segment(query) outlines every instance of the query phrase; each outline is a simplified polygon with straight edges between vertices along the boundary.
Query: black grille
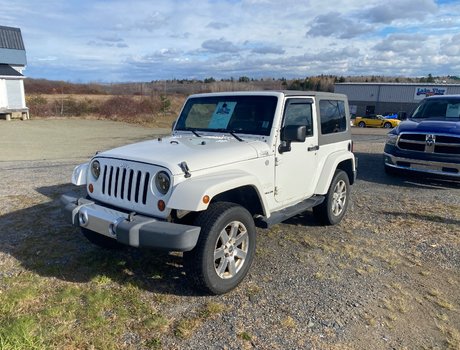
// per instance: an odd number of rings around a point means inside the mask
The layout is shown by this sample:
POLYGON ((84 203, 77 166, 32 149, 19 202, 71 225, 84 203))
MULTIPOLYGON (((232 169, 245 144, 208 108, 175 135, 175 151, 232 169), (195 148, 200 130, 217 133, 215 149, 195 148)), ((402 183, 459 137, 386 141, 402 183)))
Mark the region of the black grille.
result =
POLYGON ((447 154, 460 155, 460 137, 454 136, 430 134, 401 134, 398 141, 398 147, 404 150, 425 152, 430 153, 443 154, 447 154))
POLYGON ((110 197, 116 198, 146 205, 149 186, 149 181, 152 175, 148 172, 143 172, 139 170, 128 169, 115 166, 110 166, 104 165, 102 175, 103 176, 102 183, 102 194, 106 195, 110 197))

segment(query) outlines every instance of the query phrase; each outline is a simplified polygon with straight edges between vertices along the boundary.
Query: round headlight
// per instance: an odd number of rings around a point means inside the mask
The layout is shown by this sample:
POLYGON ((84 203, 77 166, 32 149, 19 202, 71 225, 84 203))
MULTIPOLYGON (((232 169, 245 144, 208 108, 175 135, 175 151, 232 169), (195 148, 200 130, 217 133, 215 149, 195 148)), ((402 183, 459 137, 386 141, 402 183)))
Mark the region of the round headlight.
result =
POLYGON ((91 172, 93 176, 96 180, 99 178, 100 174, 100 163, 96 160, 91 163, 91 172))
POLYGON ((170 179, 169 175, 165 172, 161 171, 156 174, 155 179, 155 184, 158 191, 163 195, 167 193, 170 187, 170 179))

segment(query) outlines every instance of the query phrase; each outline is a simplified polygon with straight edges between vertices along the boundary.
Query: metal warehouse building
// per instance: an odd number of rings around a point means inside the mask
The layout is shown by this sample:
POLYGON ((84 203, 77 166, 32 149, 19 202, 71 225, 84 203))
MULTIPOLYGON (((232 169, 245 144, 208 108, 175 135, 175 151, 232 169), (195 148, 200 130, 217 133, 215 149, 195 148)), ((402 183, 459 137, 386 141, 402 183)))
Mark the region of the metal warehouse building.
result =
POLYGON ((397 113, 401 119, 411 113, 423 98, 434 95, 460 94, 460 84, 408 84, 386 83, 335 83, 335 92, 344 94, 348 96, 350 107, 350 112, 359 116, 374 114, 378 114, 385 115, 397 113))

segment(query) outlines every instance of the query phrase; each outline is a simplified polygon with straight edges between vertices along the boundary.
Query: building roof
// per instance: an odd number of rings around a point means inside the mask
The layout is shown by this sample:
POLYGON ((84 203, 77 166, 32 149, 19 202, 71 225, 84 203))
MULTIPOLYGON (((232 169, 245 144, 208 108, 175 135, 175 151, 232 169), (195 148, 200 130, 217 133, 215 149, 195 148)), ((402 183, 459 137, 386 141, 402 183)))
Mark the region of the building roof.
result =
POLYGON ((22 37, 21 30, 18 28, 8 27, 4 26, 0 26, 0 64, 6 64, 24 66, 26 65, 26 53, 22 37))
POLYGON ((11 27, 0 26, 0 48, 9 49, 21 50, 25 50, 25 49, 20 29, 11 27))
POLYGON ((23 75, 7 64, 0 64, 0 77, 23 77, 23 75))

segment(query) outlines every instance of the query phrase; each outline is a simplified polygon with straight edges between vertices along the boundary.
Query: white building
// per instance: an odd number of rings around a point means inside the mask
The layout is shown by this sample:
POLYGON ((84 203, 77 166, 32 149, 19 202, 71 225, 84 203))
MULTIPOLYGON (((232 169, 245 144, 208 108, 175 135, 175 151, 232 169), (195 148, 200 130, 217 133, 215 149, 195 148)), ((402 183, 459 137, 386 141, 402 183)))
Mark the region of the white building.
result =
POLYGON ((0 26, 0 116, 4 117, 8 120, 12 117, 18 117, 24 119, 28 119, 28 108, 26 107, 24 87, 24 77, 22 73, 26 65, 26 53, 20 29, 10 27, 0 26))

